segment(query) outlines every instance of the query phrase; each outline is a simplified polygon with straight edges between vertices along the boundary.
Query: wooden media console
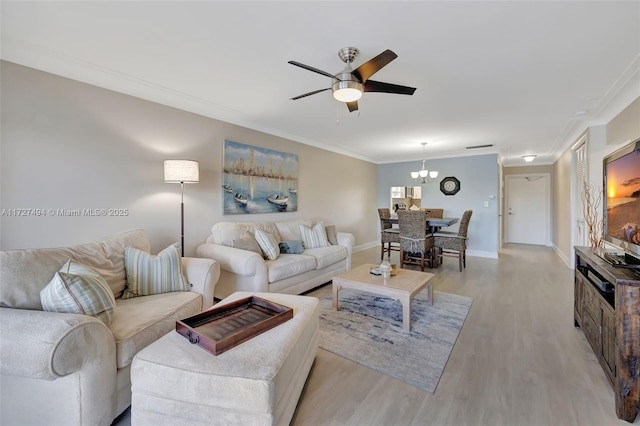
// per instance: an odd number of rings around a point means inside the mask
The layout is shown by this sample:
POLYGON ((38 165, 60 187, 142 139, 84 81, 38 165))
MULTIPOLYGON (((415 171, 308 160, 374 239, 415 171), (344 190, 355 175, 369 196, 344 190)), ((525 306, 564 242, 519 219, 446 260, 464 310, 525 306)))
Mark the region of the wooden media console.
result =
POLYGON ((574 290, 574 324, 581 327, 615 392, 616 413, 619 418, 630 422, 634 421, 640 409, 640 271, 613 266, 603 259, 604 248, 575 247, 576 254, 574 290))

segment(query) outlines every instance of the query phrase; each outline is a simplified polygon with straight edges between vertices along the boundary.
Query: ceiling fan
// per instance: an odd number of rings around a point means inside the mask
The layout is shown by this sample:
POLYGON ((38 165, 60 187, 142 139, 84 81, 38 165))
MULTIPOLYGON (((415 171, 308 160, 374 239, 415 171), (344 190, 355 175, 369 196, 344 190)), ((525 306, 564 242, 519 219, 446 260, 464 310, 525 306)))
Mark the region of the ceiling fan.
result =
POLYGON ((358 110, 358 101, 364 92, 379 92, 396 94, 413 95, 416 88, 370 80, 370 77, 392 61, 397 58, 397 54, 388 49, 353 70, 351 64, 359 54, 359 49, 352 47, 346 47, 338 50, 338 57, 347 64, 344 69, 335 75, 308 65, 295 61, 289 61, 288 63, 308 70, 332 78, 332 83, 330 87, 313 91, 291 98, 293 100, 299 99, 328 90, 332 90, 334 99, 346 103, 350 112, 358 110))

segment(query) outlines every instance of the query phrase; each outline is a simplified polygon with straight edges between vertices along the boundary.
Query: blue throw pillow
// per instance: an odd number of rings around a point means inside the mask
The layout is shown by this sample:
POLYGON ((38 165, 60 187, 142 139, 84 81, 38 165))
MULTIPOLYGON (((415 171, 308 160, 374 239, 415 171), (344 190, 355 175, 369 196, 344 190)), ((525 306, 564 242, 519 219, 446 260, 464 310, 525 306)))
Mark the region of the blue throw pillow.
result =
POLYGON ((280 253, 285 254, 303 254, 304 250, 303 244, 301 240, 289 240, 287 241, 283 241, 279 243, 280 253))

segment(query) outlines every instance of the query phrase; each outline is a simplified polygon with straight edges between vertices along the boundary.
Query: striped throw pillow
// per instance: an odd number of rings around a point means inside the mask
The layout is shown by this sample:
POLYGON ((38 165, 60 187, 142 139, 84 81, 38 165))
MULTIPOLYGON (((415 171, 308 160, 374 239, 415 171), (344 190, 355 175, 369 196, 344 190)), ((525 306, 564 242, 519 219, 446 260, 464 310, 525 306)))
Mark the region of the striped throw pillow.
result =
POLYGON ((141 250, 128 246, 125 251, 125 267, 127 283, 122 299, 141 296, 178 291, 189 291, 190 287, 183 274, 181 261, 180 244, 176 243, 164 249, 156 257, 141 250))
POLYGON ((260 229, 256 229, 255 234, 255 238, 259 245, 266 258, 270 260, 276 260, 280 253, 279 246, 275 238, 271 234, 260 229))
POLYGON ((106 280, 95 271, 89 267, 76 262, 70 259, 55 275, 45 288, 41 290, 40 295, 41 302, 44 310, 51 312, 82 314, 96 317, 108 326, 111 322, 115 305, 115 298, 106 280))
POLYGON ((309 249, 330 246, 330 244, 328 241, 327 236, 323 222, 321 221, 311 228, 300 223, 299 227, 301 235, 305 248, 309 249))

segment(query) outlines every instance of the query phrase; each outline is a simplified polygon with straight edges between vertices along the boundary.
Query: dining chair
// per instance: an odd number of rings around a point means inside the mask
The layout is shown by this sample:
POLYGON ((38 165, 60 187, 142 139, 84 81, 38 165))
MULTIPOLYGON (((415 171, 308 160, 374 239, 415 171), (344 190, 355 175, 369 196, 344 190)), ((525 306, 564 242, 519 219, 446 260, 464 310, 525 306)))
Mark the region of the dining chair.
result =
POLYGON ((463 267, 466 268, 466 263, 467 233, 469 224, 472 214, 472 210, 466 210, 463 214, 460 223, 458 232, 439 231, 433 234, 434 238, 434 244, 437 249, 438 255, 440 262, 444 261, 443 256, 451 256, 458 257, 459 265, 459 270, 462 271, 463 267))
POLYGON ((435 256, 434 241, 433 235, 427 234, 426 218, 423 211, 401 210, 397 212, 398 216, 400 243, 400 267, 403 268, 405 264, 419 265, 424 272, 425 262, 428 262, 429 267, 432 268, 437 264, 437 257, 435 256))
POLYGON ((386 249, 389 258, 392 250, 396 251, 400 251, 399 245, 400 241, 399 234, 399 228, 393 228, 392 224, 385 222, 381 219, 386 219, 390 218, 390 209, 386 208, 379 208, 378 212, 380 220, 381 230, 381 260, 383 260, 385 252, 385 243, 387 247, 386 249))

